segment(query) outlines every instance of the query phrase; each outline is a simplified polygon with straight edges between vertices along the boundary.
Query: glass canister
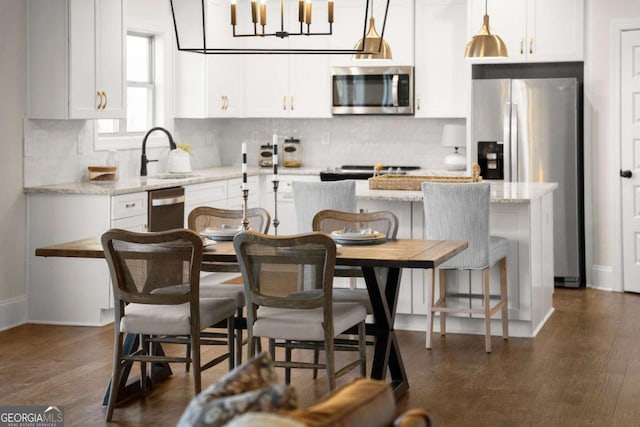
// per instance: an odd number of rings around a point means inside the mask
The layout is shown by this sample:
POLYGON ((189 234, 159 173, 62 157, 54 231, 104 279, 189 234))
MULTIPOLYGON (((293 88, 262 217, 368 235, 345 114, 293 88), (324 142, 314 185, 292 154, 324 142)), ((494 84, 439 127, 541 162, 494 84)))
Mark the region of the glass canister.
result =
POLYGON ((301 143, 299 139, 290 138, 284 140, 283 157, 283 166, 293 168, 302 167, 302 148, 301 143))
POLYGON ((260 146, 259 157, 259 167, 273 167, 273 146, 269 143, 266 144, 260 146))

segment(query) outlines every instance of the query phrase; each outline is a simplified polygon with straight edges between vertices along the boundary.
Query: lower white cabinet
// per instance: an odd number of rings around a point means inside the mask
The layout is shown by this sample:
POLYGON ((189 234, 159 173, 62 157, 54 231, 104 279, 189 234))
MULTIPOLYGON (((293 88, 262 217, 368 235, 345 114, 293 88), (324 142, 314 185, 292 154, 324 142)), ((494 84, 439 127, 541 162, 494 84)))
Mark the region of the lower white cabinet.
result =
MULTIPOLYGON (((292 186, 294 181, 319 182, 319 175, 294 175, 280 174, 277 195, 277 212, 279 224, 277 231, 278 235, 297 234, 297 227, 295 209, 293 201, 292 186)), ((271 175, 263 176, 263 196, 261 200, 261 206, 268 210, 271 215, 273 221, 275 213, 275 206, 273 186, 271 175)), ((272 224, 268 234, 275 234, 276 231, 272 224)))
POLYGON ((146 191, 118 196, 75 194, 49 194, 31 193, 27 198, 28 234, 28 269, 27 273, 28 305, 28 318, 30 322, 37 323, 80 325, 103 325, 113 321, 111 289, 107 265, 103 259, 53 258, 35 257, 36 248, 100 235, 110 228, 122 228, 137 231, 145 231, 147 215, 146 191))

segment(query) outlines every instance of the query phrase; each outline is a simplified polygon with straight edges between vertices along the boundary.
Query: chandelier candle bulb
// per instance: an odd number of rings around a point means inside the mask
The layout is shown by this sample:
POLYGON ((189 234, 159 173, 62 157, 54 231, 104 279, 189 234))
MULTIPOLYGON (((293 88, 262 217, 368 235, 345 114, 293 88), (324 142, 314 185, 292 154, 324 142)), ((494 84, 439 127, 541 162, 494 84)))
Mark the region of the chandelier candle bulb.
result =
POLYGON ((237 24, 236 15, 236 2, 235 0, 231 0, 230 7, 231 21, 231 25, 234 26, 237 24))
POLYGON ((265 27, 267 22, 266 5, 266 0, 261 0, 260 9, 260 22, 261 26, 265 27))
POLYGON ((332 24, 334 21, 334 2, 333 0, 329 0, 328 3, 328 23, 332 24))
POLYGON ((252 22, 254 24, 256 24, 258 21, 257 16, 258 12, 257 7, 257 0, 252 0, 251 4, 252 22))
POLYGON ((308 26, 309 25, 311 24, 312 16, 312 4, 310 0, 307 0, 306 3, 305 18, 305 22, 308 26))

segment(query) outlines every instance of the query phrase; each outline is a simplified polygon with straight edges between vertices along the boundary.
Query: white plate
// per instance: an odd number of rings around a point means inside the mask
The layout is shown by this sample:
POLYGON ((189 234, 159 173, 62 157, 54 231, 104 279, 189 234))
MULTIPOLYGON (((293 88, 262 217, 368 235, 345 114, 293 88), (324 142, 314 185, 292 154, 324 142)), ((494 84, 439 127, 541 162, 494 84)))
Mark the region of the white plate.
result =
POLYGON ((386 242, 386 235, 377 231, 369 229, 364 230, 336 230, 331 233, 331 236, 336 242, 347 245, 362 244, 374 244, 386 242))
POLYGON ((242 231, 242 225, 235 227, 223 225, 222 227, 218 228, 207 228, 199 232, 201 235, 210 239, 217 240, 233 240, 235 235, 242 231))

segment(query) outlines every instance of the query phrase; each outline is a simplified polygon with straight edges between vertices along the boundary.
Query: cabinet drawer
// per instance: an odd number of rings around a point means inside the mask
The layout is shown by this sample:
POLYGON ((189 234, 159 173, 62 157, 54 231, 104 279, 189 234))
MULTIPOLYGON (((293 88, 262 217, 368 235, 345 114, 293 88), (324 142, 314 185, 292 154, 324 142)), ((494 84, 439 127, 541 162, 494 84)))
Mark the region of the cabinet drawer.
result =
POLYGON ((147 221, 147 214, 123 218, 115 219, 111 221, 111 227, 114 228, 124 229, 126 230, 138 232, 145 232, 148 230, 147 221))
MULTIPOLYGON (((241 188, 242 182, 241 178, 235 178, 227 181, 227 185, 228 195, 229 199, 240 197, 242 197, 242 193, 241 188)), ((247 178, 247 183, 249 190, 249 199, 257 197, 259 193, 259 181, 257 176, 251 176, 247 178)))
POLYGON ((226 181, 222 180, 223 181, 217 181, 185 186, 185 199, 187 208, 185 212, 187 214, 194 207, 200 206, 223 207, 227 197, 226 181))
POLYGON ((140 192, 138 193, 126 194, 112 197, 111 208, 111 217, 112 221, 117 219, 126 218, 138 215, 146 215, 147 209, 147 192, 140 192))

